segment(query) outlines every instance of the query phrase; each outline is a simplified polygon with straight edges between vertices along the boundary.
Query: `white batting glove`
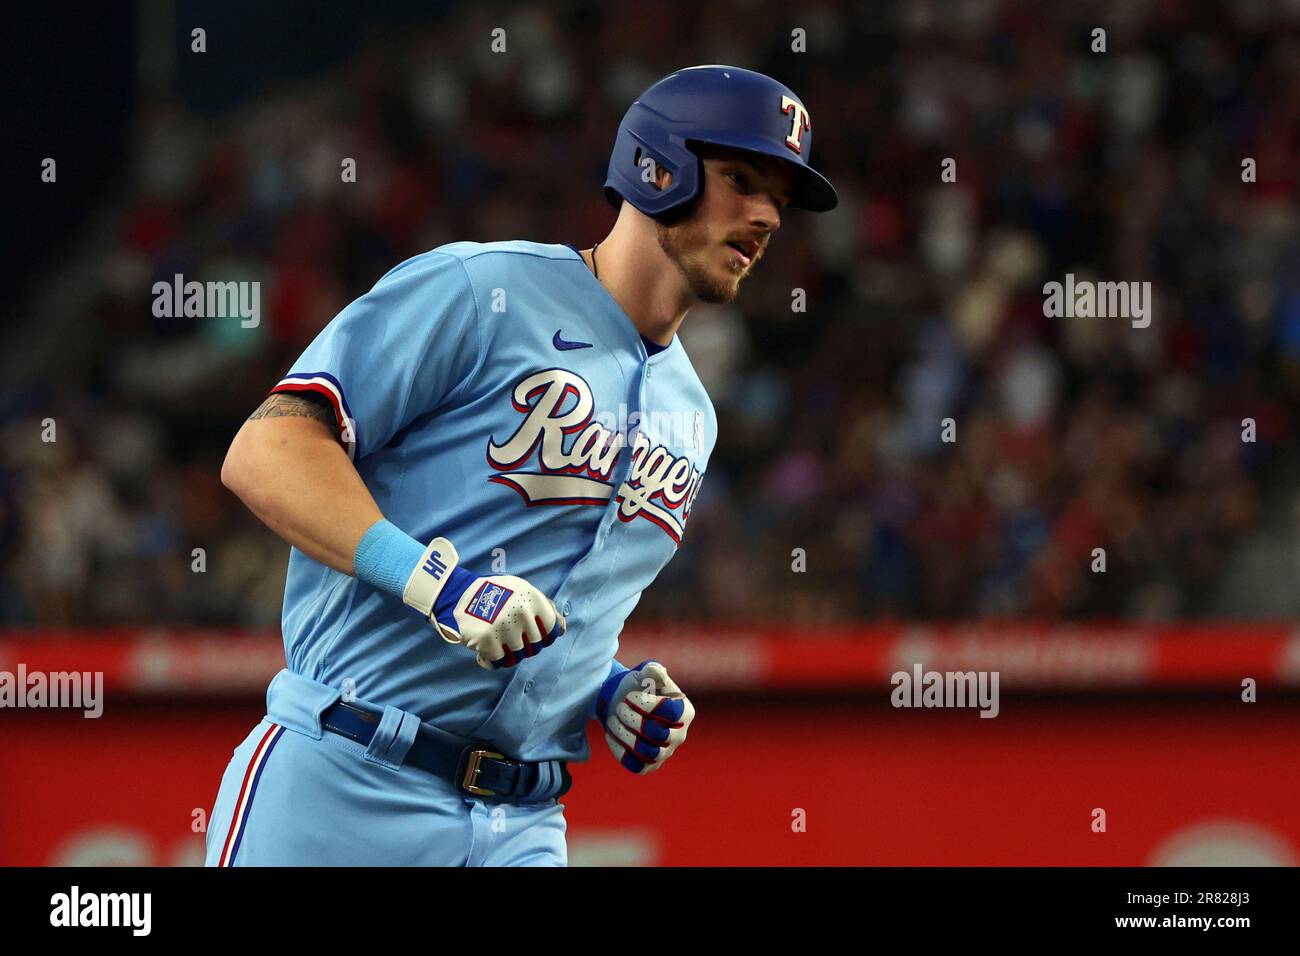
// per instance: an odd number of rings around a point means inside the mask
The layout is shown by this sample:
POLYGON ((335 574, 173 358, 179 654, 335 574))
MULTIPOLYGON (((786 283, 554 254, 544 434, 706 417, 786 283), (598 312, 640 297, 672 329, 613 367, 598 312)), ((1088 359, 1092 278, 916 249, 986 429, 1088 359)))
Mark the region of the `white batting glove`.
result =
POLYGON ((437 538, 432 541, 406 584, 402 600, 425 615, 448 643, 463 644, 476 653, 478 665, 486 669, 509 668, 549 647, 566 629, 567 623, 550 598, 523 578, 510 575, 477 576, 459 566, 459 555, 449 539, 437 538))

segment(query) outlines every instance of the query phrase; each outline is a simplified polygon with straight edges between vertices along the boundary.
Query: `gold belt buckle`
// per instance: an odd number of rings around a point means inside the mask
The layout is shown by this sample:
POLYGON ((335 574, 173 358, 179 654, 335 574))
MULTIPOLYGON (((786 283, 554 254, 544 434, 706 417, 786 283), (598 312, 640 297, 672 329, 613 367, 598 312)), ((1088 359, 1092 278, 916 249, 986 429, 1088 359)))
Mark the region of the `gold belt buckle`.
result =
POLYGON ((487 758, 506 759, 503 754, 484 750, 473 750, 470 755, 462 785, 464 790, 479 796, 495 796, 495 791, 477 786, 477 779, 481 771, 479 765, 482 760, 487 758))

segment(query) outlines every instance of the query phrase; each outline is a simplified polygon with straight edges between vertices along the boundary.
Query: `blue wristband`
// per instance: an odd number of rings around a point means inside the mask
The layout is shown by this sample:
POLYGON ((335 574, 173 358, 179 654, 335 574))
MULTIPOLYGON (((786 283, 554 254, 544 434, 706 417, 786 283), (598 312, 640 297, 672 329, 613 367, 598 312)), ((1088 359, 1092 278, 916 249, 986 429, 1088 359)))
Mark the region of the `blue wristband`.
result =
POLYGON ((617 659, 612 659, 610 671, 597 694, 592 699, 588 712, 588 718, 592 720, 599 720, 599 712, 602 700, 606 693, 606 687, 615 676, 619 677, 628 672, 628 668, 624 667, 617 659))
POLYGON ((421 560, 426 546, 385 519, 379 519, 366 531, 359 543, 354 558, 354 572, 356 577, 380 590, 401 599, 411 574, 421 560))

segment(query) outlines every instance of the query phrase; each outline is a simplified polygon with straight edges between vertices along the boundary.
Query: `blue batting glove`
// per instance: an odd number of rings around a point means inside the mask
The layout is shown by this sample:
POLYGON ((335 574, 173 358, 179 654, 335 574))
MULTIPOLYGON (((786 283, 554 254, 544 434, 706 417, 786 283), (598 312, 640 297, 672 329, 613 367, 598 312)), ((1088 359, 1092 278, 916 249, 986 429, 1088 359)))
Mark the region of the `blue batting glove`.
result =
POLYGON ((668 675, 666 668, 657 661, 649 660, 626 672, 611 674, 603 684, 597 697, 595 714, 605 731, 605 738, 614 756, 624 768, 634 773, 643 774, 659 769, 686 737, 688 728, 695 715, 694 707, 668 675))

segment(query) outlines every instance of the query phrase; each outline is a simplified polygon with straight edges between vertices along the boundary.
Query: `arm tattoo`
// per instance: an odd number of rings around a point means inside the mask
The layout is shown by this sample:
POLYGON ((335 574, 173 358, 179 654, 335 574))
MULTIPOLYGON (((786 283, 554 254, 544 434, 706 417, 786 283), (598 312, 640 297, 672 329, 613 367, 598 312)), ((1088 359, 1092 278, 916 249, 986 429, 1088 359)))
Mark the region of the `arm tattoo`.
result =
POLYGON ((334 411, 325 398, 311 393, 276 393, 271 395, 249 416, 249 420, 279 417, 304 417, 319 420, 333 430, 336 426, 334 411))

